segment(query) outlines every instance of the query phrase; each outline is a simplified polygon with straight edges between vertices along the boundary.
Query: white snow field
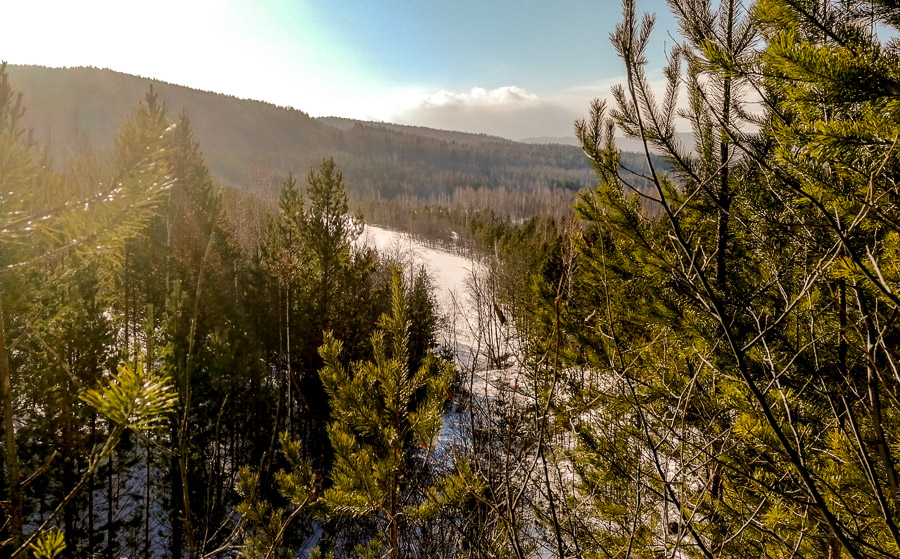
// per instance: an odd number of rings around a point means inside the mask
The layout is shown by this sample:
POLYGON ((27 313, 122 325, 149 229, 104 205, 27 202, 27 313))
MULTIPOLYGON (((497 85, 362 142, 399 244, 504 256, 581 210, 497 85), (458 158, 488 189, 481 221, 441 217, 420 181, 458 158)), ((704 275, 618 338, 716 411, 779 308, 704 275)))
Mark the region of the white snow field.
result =
POLYGON ((452 310, 453 294, 464 292, 466 279, 470 276, 475 263, 470 259, 438 249, 430 248, 415 240, 408 234, 367 225, 360 238, 359 243, 365 246, 370 246, 387 255, 400 257, 401 262, 425 263, 434 280, 436 292, 443 311, 448 312, 452 310))
POLYGON ((466 282, 478 267, 478 263, 469 258, 426 246, 405 233, 367 225, 357 243, 370 247, 404 264, 424 265, 433 279, 436 297, 440 308, 440 313, 447 318, 448 325, 452 327, 449 333, 454 339, 448 341, 456 346, 458 357, 463 358, 466 354, 471 352, 472 342, 470 329, 465 327, 466 320, 474 321, 468 301, 466 282))

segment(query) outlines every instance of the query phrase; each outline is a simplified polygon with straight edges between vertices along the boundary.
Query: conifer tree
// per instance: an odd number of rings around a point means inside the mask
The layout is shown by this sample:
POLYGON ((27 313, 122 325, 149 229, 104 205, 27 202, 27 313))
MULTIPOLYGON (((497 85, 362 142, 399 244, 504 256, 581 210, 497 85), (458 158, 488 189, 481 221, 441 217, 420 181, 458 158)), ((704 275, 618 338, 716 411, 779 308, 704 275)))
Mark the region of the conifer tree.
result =
MULTIPOLYGON (((145 224, 170 183, 168 176, 158 171, 160 137, 148 138, 141 152, 113 169, 96 169, 94 173, 81 174, 83 167, 55 173, 51 159, 36 155, 34 142, 17 126, 24 109, 12 92, 4 66, 0 66, 0 180, 4 194, 0 198, 0 266, 0 307, 16 310, 14 316, 0 311, 0 381, 2 385, 7 478, 10 495, 10 544, 13 554, 23 553, 26 544, 39 536, 38 531, 26 536, 22 528, 24 511, 21 455, 17 455, 15 418, 27 425, 24 415, 35 410, 15 409, 14 401, 26 402, 25 394, 34 395, 29 389, 38 386, 36 372, 48 368, 64 373, 45 395, 62 394, 63 482, 64 494, 41 529, 46 528, 62 512, 66 529, 74 528, 75 509, 72 504, 102 461, 106 460, 126 425, 111 430, 100 455, 78 456, 74 435, 74 410, 78 407, 69 390, 83 391, 90 387, 82 382, 95 381, 98 368, 105 368, 104 359, 87 348, 104 340, 91 334, 84 345, 69 339, 53 347, 46 338, 54 339, 42 325, 53 324, 55 310, 40 298, 53 291, 77 293, 71 276, 85 269, 104 271, 116 267, 118 251, 127 239, 145 224), (15 340, 22 348, 10 360, 10 337, 5 335, 9 326, 17 328, 15 340), (89 462, 79 479, 75 461, 83 458, 89 462), (83 368, 79 355, 84 349, 88 354, 83 368), (79 375, 90 370, 89 378, 79 375)), ((70 529, 64 536, 71 555, 79 552, 71 547, 78 537, 70 529)), ((52 465, 48 462, 25 481, 32 482, 52 465)), ((149 380, 140 375, 128 377, 128 383, 149 380)), ((157 412, 164 408, 155 408, 153 399, 146 401, 157 412)), ((62 307, 72 309, 70 299, 62 307)), ((109 273, 99 279, 108 283, 109 273)), ((138 388, 134 396, 145 397, 138 388)))
MULTIPOLYGON (((16 97, 10 85, 5 64, 0 67, 0 159, 0 187, 4 191, 0 195, 0 218, 5 230, 21 222, 27 211, 25 194, 36 187, 36 156, 33 142, 17 124, 24 112, 20 96, 16 97)), ((15 415, 14 400, 6 331, 6 318, 3 311, 7 289, 0 290, 0 395, 2 399, 6 482, 9 493, 2 496, 10 501, 8 520, 11 545, 18 549, 24 541, 22 507, 21 476, 14 422, 15 415)), ((3 242, 2 265, 6 268, 20 258, 21 249, 15 251, 12 237, 8 233, 0 238, 3 242)), ((19 225, 19 236, 25 237, 25 227, 19 225)))
MULTIPOLYGON (((259 431, 269 433, 275 428, 255 419, 266 391, 249 391, 249 384, 259 382, 260 368, 256 363, 256 351, 244 334, 238 251, 231 237, 220 196, 195 138, 190 119, 184 114, 172 125, 165 107, 151 90, 132 122, 125 123, 117 139, 117 156, 125 161, 144 138, 166 130, 163 157, 160 165, 174 181, 157 215, 148 223, 141 236, 129 243, 122 284, 126 332, 132 332, 131 352, 144 344, 142 351, 152 350, 162 368, 174 379, 179 392, 178 413, 171 418, 166 446, 170 453, 157 453, 151 444, 142 449, 147 487, 143 497, 145 514, 150 515, 153 497, 164 493, 166 519, 151 519, 167 524, 169 553, 179 556, 185 548, 195 555, 220 544, 228 514, 228 504, 236 497, 223 469, 231 466, 233 476, 245 461, 257 462, 264 446, 259 431), (151 473, 163 467, 167 474, 161 484, 151 483, 151 473), (227 405, 240 410, 225 417, 227 405), (246 455, 240 457, 237 446, 245 448, 246 455), (257 432, 245 431, 252 424, 257 432), (250 425, 238 425, 246 419, 250 425)), ((145 521, 144 550, 149 546, 149 517, 145 521)))
POLYGON ((813 556, 888 557, 897 553, 896 458, 890 449, 895 442, 893 351, 894 278, 892 274, 896 172, 896 116, 890 91, 896 91, 896 48, 877 39, 876 27, 897 25, 896 8, 888 3, 776 0, 759 2, 748 20, 737 2, 672 2, 687 43, 674 49, 666 74, 669 86, 658 103, 643 72, 652 17, 639 24, 631 1, 612 40, 625 62, 627 84, 615 90, 616 108, 609 114, 599 101, 577 132, 600 177, 600 187, 580 200, 577 210, 590 227, 576 242, 579 250, 569 288, 548 305, 564 303, 556 322, 568 336, 563 349, 571 368, 571 392, 556 409, 580 441, 575 454, 583 491, 596 505, 572 521, 572 540, 592 548, 649 557, 665 549, 690 556, 813 556), (650 190, 636 187, 636 173, 624 165, 613 141, 615 129, 644 142, 650 190), (674 143, 674 122, 680 114, 691 122, 696 142, 693 154, 674 143), (742 91, 751 91, 762 100, 763 112, 751 112, 742 91), (677 91, 687 92, 688 108, 677 112, 677 91), (668 168, 655 167, 650 150, 663 154, 668 168), (684 74, 676 61, 688 63, 684 74))
POLYGON ((313 259, 313 272, 318 280, 317 296, 318 300, 318 311, 324 320, 323 329, 329 330, 331 310, 338 284, 336 277, 339 270, 349 265, 352 244, 360 235, 362 228, 362 219, 349 213, 346 193, 343 175, 331 157, 323 160, 320 170, 310 172, 307 178, 305 194, 308 202, 301 225, 301 232, 304 236, 313 259))
POLYGON ((376 265, 374 255, 353 246, 362 229, 362 218, 349 213, 343 176, 332 159, 324 159, 319 170, 309 172, 304 190, 300 190, 292 176, 283 184, 279 199, 279 214, 269 223, 263 248, 264 262, 277 283, 281 299, 277 313, 282 319, 280 367, 289 377, 285 384, 289 430, 302 442, 306 456, 313 462, 314 469, 322 480, 330 460, 330 446, 325 429, 329 413, 328 400, 317 373, 322 363, 318 350, 327 329, 344 341, 345 355, 341 358, 345 363, 367 354, 366 341, 383 307, 384 295, 380 297, 375 275, 376 265))
POLYGON ((401 525, 411 506, 418 505, 406 491, 416 477, 416 470, 426 467, 442 422, 441 415, 453 373, 451 364, 428 353, 417 369, 409 369, 409 346, 410 325, 407 315, 407 304, 400 275, 395 270, 391 285, 392 309, 379 320, 379 330, 372 335, 372 359, 355 363, 348 369, 340 361, 341 343, 328 335, 320 351, 325 364, 320 373, 331 403, 332 420, 328 427, 328 435, 335 451, 335 459, 329 476, 333 484, 323 492, 321 500, 330 514, 361 518, 373 517, 384 524, 391 556, 399 558, 401 542, 401 525))

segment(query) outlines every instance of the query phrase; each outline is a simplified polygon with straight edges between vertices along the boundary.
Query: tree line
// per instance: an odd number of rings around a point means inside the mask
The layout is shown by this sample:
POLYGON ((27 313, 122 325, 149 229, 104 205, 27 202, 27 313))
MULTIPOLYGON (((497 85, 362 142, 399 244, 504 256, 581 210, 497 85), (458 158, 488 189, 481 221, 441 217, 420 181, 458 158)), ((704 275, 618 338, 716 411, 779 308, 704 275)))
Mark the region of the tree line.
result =
MULTIPOLYGON (((196 90, 156 81, 157 89, 171 107, 189 112, 194 122, 196 135, 203 145, 204 158, 214 177, 225 184, 260 190, 266 196, 276 193, 286 173, 316 167, 323 158, 335 157, 348 180, 346 186, 351 199, 411 196, 430 202, 456 188, 477 187, 535 194, 564 188, 571 191, 590 186, 592 179, 591 166, 576 146, 550 145, 529 145, 492 136, 329 118, 313 118, 299 110, 196 90), (262 166, 279 177, 275 183, 255 181, 257 168, 262 166)), ((106 147, 125 113, 146 88, 148 80, 98 68, 73 68, 57 69, 34 66, 10 66, 9 72, 19 91, 24 91, 30 107, 23 123, 35 130, 36 137, 57 151, 67 151, 79 144, 98 149, 106 147)))

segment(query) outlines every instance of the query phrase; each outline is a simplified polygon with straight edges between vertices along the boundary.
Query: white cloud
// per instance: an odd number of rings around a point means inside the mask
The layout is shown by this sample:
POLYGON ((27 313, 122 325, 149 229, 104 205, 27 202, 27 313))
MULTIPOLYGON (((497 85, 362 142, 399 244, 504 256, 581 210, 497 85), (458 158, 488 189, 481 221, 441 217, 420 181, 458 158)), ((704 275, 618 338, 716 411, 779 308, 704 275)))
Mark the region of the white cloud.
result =
POLYGON ((444 90, 418 93, 407 97, 403 106, 396 107, 395 112, 388 120, 436 128, 484 133, 514 139, 538 136, 572 136, 572 123, 580 114, 559 103, 514 85, 491 89, 474 87, 467 91, 456 92, 444 90))
MULTIPOLYGON (((616 108, 611 93, 612 86, 625 83, 623 77, 573 87, 548 95, 540 95, 514 85, 490 89, 479 87, 457 92, 445 90, 431 91, 411 90, 400 96, 395 96, 390 110, 383 111, 380 120, 452 130, 484 133, 514 139, 537 137, 574 137, 574 121, 588 117, 593 98, 606 99, 608 110, 616 108)), ((662 99, 666 86, 665 79, 652 75, 649 84, 658 103, 662 99)), ((689 130, 689 122, 677 118, 676 129, 681 132, 689 130)), ((682 89, 679 98, 679 108, 686 108, 686 96, 682 89)))
POLYGON ((431 94, 421 101, 420 108, 445 108, 449 107, 461 109, 470 109, 482 107, 510 109, 514 110, 533 106, 542 102, 537 95, 516 86, 505 86, 490 90, 474 86, 469 92, 456 93, 444 90, 431 94))

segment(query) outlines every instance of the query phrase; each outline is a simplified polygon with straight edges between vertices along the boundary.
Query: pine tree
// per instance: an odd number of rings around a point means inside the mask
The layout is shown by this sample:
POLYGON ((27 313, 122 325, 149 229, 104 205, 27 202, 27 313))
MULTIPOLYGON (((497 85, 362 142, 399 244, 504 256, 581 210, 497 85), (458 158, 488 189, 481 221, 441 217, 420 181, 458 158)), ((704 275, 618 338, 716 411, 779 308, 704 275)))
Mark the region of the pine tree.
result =
MULTIPOLYGON (((87 348, 92 344, 103 343, 102 336, 88 335, 85 345, 70 339, 68 347, 48 345, 43 324, 51 324, 55 309, 40 298, 53 291, 76 293, 72 276, 86 269, 105 271, 116 266, 118 251, 127 239, 146 223, 170 183, 168 176, 157 172, 159 137, 152 138, 143 151, 114 169, 97 168, 82 174, 85 168, 73 167, 64 172, 56 172, 48 156, 38 156, 33 141, 17 125, 23 112, 10 87, 4 65, 0 69, 0 177, 4 193, 0 199, 0 254, 0 307, 16 311, 14 315, 0 311, 0 382, 2 386, 7 477, 10 489, 10 544, 13 554, 23 553, 26 544, 39 537, 38 531, 26 537, 22 529, 24 505, 14 420, 34 411, 14 408, 15 395, 35 395, 28 389, 39 385, 35 371, 47 368, 65 373, 46 395, 37 394, 39 399, 64 391, 61 416, 64 493, 42 530, 62 512, 67 529, 75 527, 73 502, 128 425, 112 429, 100 454, 86 456, 87 467, 76 482, 78 451, 73 428, 75 409, 79 407, 66 389, 87 390, 78 374, 92 370, 93 377, 104 360, 87 348), (10 338, 6 334, 8 326, 16 327, 16 343, 25 348, 11 359, 10 338), (82 369, 78 354, 86 348, 90 365, 82 369)), ((78 534, 68 533, 64 535, 71 554, 78 534)), ((62 308, 72 309, 70 300, 64 297, 62 308)), ((99 278, 102 285, 109 281, 108 273, 99 278)), ((50 465, 36 469, 39 476, 50 465)), ((141 375, 132 380, 143 383, 141 375)))
MULTIPOLYGON (((36 186, 36 159, 33 141, 17 125, 24 112, 21 102, 21 96, 16 97, 10 85, 5 64, 0 67, 0 156, 0 186, 3 192, 0 196, 0 207, 3 230, 8 232, 11 227, 19 224, 26 213, 27 203, 24 195, 36 186)), ((22 507, 21 477, 14 423, 15 413, 6 329, 6 318, 3 311, 7 289, 0 290, 0 398, 2 398, 6 483, 10 503, 8 519, 11 546, 19 548, 24 540, 22 507)), ((15 263, 21 250, 7 248, 14 244, 12 236, 8 233, 0 237, 3 243, 2 265, 6 267, 15 263)), ((25 227, 18 225, 18 236, 25 237, 25 227)))
MULTIPOLYGON (((128 260, 121 279, 123 313, 133 341, 127 351, 153 351, 162 369, 174 379, 179 392, 178 413, 171 418, 166 445, 173 453, 157 453, 151 444, 142 447, 147 490, 143 496, 145 514, 150 515, 153 496, 164 493, 166 519, 152 519, 167 524, 169 551, 175 557, 186 548, 195 555, 220 545, 228 522, 228 506, 237 498, 226 476, 235 474, 241 465, 258 461, 274 428, 256 416, 261 412, 268 419, 260 404, 267 392, 251 390, 249 384, 260 383, 261 367, 257 362, 258 352, 245 334, 239 252, 233 241, 220 194, 205 163, 189 119, 185 114, 171 125, 166 108, 151 90, 132 122, 125 123, 117 139, 117 157, 125 161, 146 138, 165 130, 161 165, 174 180, 160 211, 128 246, 128 260), (164 468, 166 475, 160 487, 150 481, 152 473, 164 468), (241 411, 225 416, 227 406, 241 411), (241 457, 238 446, 247 450, 241 457)), ((144 526, 143 550, 149 548, 149 517, 144 526)))
POLYGON ((328 329, 344 341, 345 355, 341 358, 345 363, 366 355, 366 341, 383 306, 375 275, 376 265, 374 254, 356 249, 353 245, 363 226, 361 217, 349 214, 343 176, 332 159, 325 159, 319 170, 308 173, 305 187, 301 192, 292 176, 283 184, 279 199, 279 212, 269 224, 263 248, 264 261, 277 286, 281 298, 276 312, 282 322, 279 366, 288 378, 285 384, 289 430, 303 442, 305 454, 322 480, 330 462, 331 451, 325 428, 329 413, 328 400, 317 373, 322 363, 318 350, 328 329))
POLYGON ((896 25, 896 8, 886 3, 776 0, 760 2, 749 20, 736 2, 684 2, 670 1, 687 43, 675 49, 666 71, 669 87, 658 103, 643 72, 652 17, 638 24, 633 2, 625 1, 624 20, 612 38, 626 65, 627 85, 614 90, 617 108, 607 115, 604 104, 595 103, 590 120, 576 127, 586 153, 594 162, 601 185, 579 202, 578 211, 589 227, 578 239, 575 272, 562 296, 548 302, 548 324, 563 328, 571 391, 556 411, 577 437, 582 491, 596 504, 572 524, 574 542, 649 557, 666 547, 691 556, 890 556, 898 551, 894 412, 893 338, 895 233, 896 111, 891 110, 897 79, 896 48, 877 39, 877 25, 896 25), (648 173, 641 177, 625 166, 613 142, 615 128, 645 142, 648 173), (692 124, 696 141, 693 154, 674 143, 674 122, 680 114, 692 124), (750 112, 741 91, 752 91, 762 99, 763 114, 750 112), (677 92, 687 91, 688 110, 676 111, 677 92), (654 166, 651 148, 664 156, 667 168, 654 166), (647 180, 652 188, 638 188, 636 178, 647 180), (563 302, 557 319, 551 307, 563 302), (676 62, 688 62, 685 75, 676 62))
POLYGON ((453 375, 452 365, 428 353, 418 369, 409 369, 409 322, 407 316, 407 304, 400 274, 394 271, 392 283, 392 310, 379 321, 379 329, 372 337, 373 359, 353 364, 349 370, 340 362, 341 343, 328 335, 320 351, 325 364, 320 373, 332 406, 332 421, 328 427, 328 436, 335 450, 335 459, 330 474, 332 484, 320 498, 330 514, 374 518, 386 525, 387 543, 392 557, 399 557, 401 542, 401 523, 411 505, 418 505, 405 490, 416 477, 416 470, 424 468, 433 450, 442 421, 441 417, 448 387, 453 375))
POLYGON ((899 173, 896 95, 900 81, 897 44, 878 38, 885 29, 897 30, 899 9, 891 2, 812 3, 800 2, 760 2, 756 11, 767 45, 760 62, 770 117, 769 133, 773 140, 772 158, 761 163, 792 208, 797 208, 804 225, 815 224, 815 235, 807 235, 803 249, 827 264, 813 292, 821 297, 821 313, 810 323, 811 335, 831 335, 834 342, 823 346, 816 377, 821 389, 816 398, 829 413, 822 414, 821 429, 828 434, 827 452, 834 458, 815 462, 806 485, 821 512, 821 531, 830 537, 829 555, 867 556, 872 541, 891 554, 900 550, 897 456, 890 449, 899 432, 893 417, 896 410, 888 395, 896 391, 896 377, 886 374, 897 359, 884 345, 897 334, 889 318, 898 305, 893 267, 898 258, 893 240, 897 234, 895 190, 899 173), (869 520, 862 530, 856 523, 861 516, 869 520))
POLYGON ((323 322, 323 331, 331 328, 331 311, 335 298, 335 291, 340 288, 337 279, 338 271, 349 266, 352 243, 359 237, 363 225, 360 217, 349 214, 343 175, 331 157, 323 161, 319 171, 311 171, 307 177, 305 194, 308 202, 301 225, 301 230, 313 258, 313 272, 318 281, 316 295, 318 299, 317 310, 323 322))

